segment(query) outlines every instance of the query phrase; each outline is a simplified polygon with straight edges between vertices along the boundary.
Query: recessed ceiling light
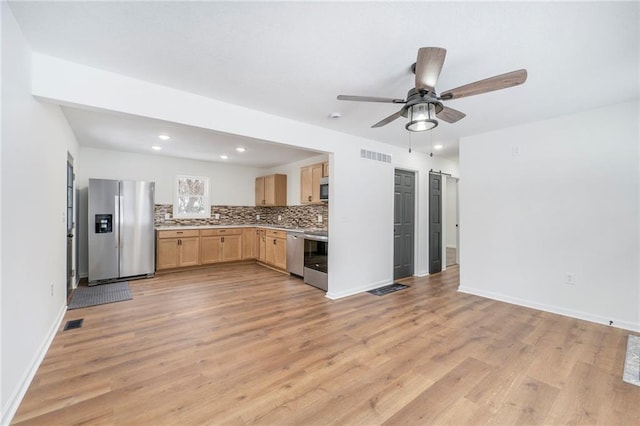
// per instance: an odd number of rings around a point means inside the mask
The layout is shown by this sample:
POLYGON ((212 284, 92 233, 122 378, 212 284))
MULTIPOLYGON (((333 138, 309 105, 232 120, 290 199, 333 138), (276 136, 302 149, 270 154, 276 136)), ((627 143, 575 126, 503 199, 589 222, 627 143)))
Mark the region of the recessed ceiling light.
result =
POLYGON ((245 150, 245 148, 241 147, 237 147, 236 150, 238 152, 244 152, 245 150))
POLYGON ((439 150, 443 148, 443 145, 442 144, 438 144, 434 146, 434 149, 439 150))
POLYGON ((228 157, 227 155, 220 155, 220 158, 225 160, 229 158, 228 157))
POLYGON ((158 136, 160 138, 158 139, 165 140, 169 140, 170 138, 170 136, 163 134, 162 134, 158 136))
POLYGON ((155 145, 151 147, 153 150, 157 151, 162 150, 162 147, 160 146, 155 145))

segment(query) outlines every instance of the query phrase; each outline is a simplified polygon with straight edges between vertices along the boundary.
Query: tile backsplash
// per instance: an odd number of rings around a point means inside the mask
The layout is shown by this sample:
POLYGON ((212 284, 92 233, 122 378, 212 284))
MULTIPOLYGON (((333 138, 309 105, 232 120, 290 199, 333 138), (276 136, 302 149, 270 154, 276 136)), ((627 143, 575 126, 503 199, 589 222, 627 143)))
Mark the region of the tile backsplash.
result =
POLYGON ((182 225, 186 226, 201 225, 242 225, 246 224, 265 225, 278 225, 302 228, 314 228, 327 229, 328 221, 328 204, 314 205, 306 205, 279 207, 229 206, 211 206, 211 218, 205 219, 173 219, 173 204, 155 204, 154 226, 171 226, 182 225), (322 216, 322 223, 318 222, 318 216, 322 216), (260 220, 256 219, 259 214, 260 220), (219 218, 215 219, 217 213, 219 218))

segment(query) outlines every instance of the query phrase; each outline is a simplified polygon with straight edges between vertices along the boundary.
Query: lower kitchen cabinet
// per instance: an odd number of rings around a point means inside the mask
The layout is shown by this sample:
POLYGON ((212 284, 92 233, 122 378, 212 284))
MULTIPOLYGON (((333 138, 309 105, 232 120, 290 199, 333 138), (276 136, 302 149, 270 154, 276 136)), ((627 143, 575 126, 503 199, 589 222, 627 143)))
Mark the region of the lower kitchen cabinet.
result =
POLYGON ((156 268, 158 270, 198 265, 199 261, 200 238, 198 230, 173 231, 158 231, 157 245, 156 268))
POLYGON ((282 231, 266 230, 266 256, 265 263, 269 264, 280 269, 286 269, 286 232, 282 231))
POLYGON ((242 259, 253 259, 257 258, 256 249, 255 251, 257 237, 256 234, 256 228, 242 228, 242 259))
POLYGON ((258 241, 257 250, 257 259, 262 262, 266 262, 266 230, 264 229, 258 229, 257 232, 258 241))
POLYGON ((205 264, 242 260, 242 231, 239 227, 233 229, 211 229, 201 230, 200 245, 201 254, 200 263, 205 264))
POLYGON ((156 254, 156 270, 168 270, 176 268, 236 261, 255 259, 264 264, 285 271, 287 266, 286 243, 287 232, 283 231, 260 228, 216 228, 208 229, 167 230, 157 231, 156 254))

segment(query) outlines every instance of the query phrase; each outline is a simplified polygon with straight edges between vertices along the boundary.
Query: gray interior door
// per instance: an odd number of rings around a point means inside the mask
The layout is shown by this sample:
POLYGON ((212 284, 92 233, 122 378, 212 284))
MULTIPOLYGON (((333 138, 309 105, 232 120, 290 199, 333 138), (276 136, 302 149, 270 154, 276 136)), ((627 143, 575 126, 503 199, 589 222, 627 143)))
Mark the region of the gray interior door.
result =
POLYGON ((409 171, 395 170, 394 201, 394 279, 410 276, 414 274, 414 225, 415 220, 414 215, 415 207, 414 203, 415 197, 415 174, 409 171))
POLYGON ((441 198, 442 192, 442 176, 438 174, 430 173, 429 178, 429 274, 440 272, 442 269, 442 202, 441 198))

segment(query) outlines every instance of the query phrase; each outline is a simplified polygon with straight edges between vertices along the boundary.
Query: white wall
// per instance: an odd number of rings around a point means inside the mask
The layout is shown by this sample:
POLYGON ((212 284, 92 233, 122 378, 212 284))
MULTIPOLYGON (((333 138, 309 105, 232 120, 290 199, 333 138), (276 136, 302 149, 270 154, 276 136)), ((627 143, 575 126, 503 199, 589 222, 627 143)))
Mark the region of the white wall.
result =
POLYGON ((467 138, 461 140, 460 167, 463 178, 459 186, 461 222, 460 260, 461 264, 461 291, 473 293, 602 323, 614 322, 614 326, 640 331, 640 247, 640 173, 639 138, 640 130, 638 100, 467 138), (575 274, 575 285, 565 284, 567 273, 575 274))
POLYGON ((201 176, 210 178, 210 193, 212 205, 248 206, 254 205, 254 195, 255 177, 263 174, 264 170, 259 168, 238 166, 213 162, 191 160, 157 155, 138 154, 81 147, 82 167, 79 171, 79 179, 78 184, 80 188, 87 188, 89 178, 141 180, 155 181, 156 185, 155 200, 156 204, 173 204, 174 184, 175 177, 180 174, 201 176))
POLYGON ((1 267, 1 371, 1 424, 8 424, 28 386, 58 326, 66 307, 66 174, 67 150, 78 160, 78 149, 74 136, 58 106, 42 104, 31 96, 31 52, 6 2, 2 2, 2 86, 1 211, 2 248, 1 267))
POLYGON ((445 209, 445 235, 444 235, 446 247, 457 248, 457 234, 456 230, 457 216, 458 191, 457 187, 458 183, 456 179, 448 177, 446 177, 445 187, 445 197, 446 197, 444 209, 445 209))

